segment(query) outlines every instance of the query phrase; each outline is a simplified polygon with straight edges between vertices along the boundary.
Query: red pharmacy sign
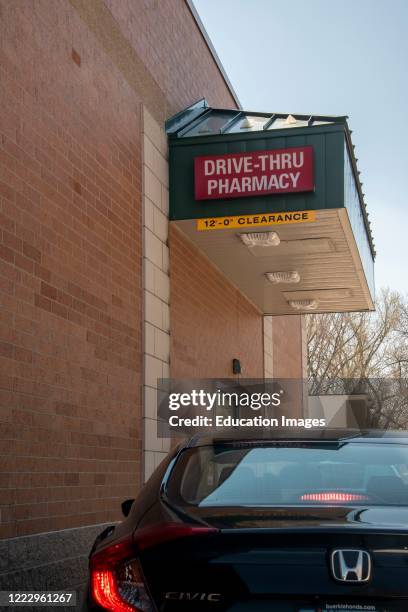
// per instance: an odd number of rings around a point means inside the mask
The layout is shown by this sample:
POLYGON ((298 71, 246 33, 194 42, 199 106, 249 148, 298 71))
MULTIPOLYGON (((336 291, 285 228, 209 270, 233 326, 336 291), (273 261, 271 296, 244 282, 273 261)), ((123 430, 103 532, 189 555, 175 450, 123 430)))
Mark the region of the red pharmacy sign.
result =
POLYGON ((195 175, 195 199, 200 200, 233 198, 271 194, 312 191, 314 187, 313 172, 313 148, 309 146, 280 149, 197 157, 194 161, 195 175))

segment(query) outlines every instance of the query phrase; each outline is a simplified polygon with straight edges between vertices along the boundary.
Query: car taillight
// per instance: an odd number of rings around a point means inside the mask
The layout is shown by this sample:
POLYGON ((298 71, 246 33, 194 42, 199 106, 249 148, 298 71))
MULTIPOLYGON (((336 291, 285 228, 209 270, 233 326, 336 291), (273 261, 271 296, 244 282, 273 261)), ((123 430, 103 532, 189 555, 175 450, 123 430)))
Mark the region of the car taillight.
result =
POLYGON ((137 552, 174 539, 215 533, 219 530, 214 528, 175 523, 164 523, 143 527, 135 532, 134 536, 98 551, 91 557, 90 564, 91 586, 90 590, 93 601, 106 610, 118 612, 152 612, 154 608, 146 588, 142 571, 137 556, 137 552))
POLYGON ((369 499, 366 495, 350 493, 339 492, 333 491, 332 492, 328 491, 328 492, 302 494, 299 499, 302 501, 307 501, 330 502, 342 502, 361 501, 365 501, 369 499))
POLYGON ((90 562, 90 591, 93 601, 103 609, 118 612, 153 612, 153 607, 145 585, 143 575, 138 561, 135 557, 135 550, 132 539, 129 538, 99 551, 92 556, 90 562))
POLYGON ((135 608, 124 601, 118 589, 114 572, 110 570, 97 570, 92 573, 92 596, 96 603, 107 610, 114 610, 120 612, 134 612, 135 608))

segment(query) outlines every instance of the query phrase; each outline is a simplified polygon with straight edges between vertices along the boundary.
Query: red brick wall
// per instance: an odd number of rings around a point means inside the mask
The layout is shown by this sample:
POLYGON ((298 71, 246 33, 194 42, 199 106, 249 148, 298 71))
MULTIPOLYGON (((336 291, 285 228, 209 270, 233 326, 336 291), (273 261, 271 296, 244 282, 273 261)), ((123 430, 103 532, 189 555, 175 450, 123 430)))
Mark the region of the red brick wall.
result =
POLYGON ((118 502, 133 491, 140 481, 140 374, 141 370, 140 227, 140 128, 135 96, 105 56, 100 56, 86 39, 86 31, 65 3, 39 2, 1 3, 4 32, 1 54, 1 181, 0 185, 1 245, 1 431, 8 444, 7 473, 2 475, 2 535, 13 535, 105 521, 117 516, 118 502), (80 41, 80 66, 72 55, 71 34, 80 41), (66 32, 62 28, 64 19, 69 20, 66 32))
POLYGON ((119 519, 119 502, 133 494, 140 481, 141 426, 141 104, 172 112, 204 95, 214 103, 232 105, 232 99, 183 1, 141 3, 116 0, 107 4, 115 15, 115 20, 100 0, 18 0, 0 0, 0 398, 0 434, 3 441, 2 471, 0 476, 1 536, 6 537, 119 519), (130 54, 124 63, 119 61, 129 44, 134 46, 152 75, 136 79, 137 58, 130 54), (106 15, 101 34, 98 19, 88 23, 81 10, 81 5, 106 15), (120 23, 128 39, 108 35, 113 23, 120 23), (150 94, 159 83, 163 96, 153 100, 150 94))
POLYGON ((263 378, 263 334, 262 317, 258 310, 233 286, 227 282, 224 276, 175 228, 171 228, 170 238, 171 310, 171 374, 173 378, 196 378, 228 377, 232 376, 232 358, 239 358, 242 366, 242 377, 263 378))
POLYGON ((236 108, 236 103, 228 90, 217 66, 209 51, 206 43, 199 31, 187 5, 183 0, 104 0, 119 24, 126 37, 139 55, 145 59, 146 66, 165 95, 168 116, 186 107, 195 101, 205 96, 212 107, 236 108))

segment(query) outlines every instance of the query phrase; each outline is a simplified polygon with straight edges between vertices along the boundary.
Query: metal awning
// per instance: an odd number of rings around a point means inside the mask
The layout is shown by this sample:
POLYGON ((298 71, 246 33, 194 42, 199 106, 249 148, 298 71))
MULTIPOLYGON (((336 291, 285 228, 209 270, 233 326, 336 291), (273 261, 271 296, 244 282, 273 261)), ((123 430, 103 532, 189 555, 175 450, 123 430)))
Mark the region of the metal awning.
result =
POLYGON ((302 312, 373 310, 374 283, 373 268, 375 252, 347 118, 283 113, 263 113, 211 108, 203 100, 168 120, 166 127, 169 139, 170 179, 170 219, 264 314, 293 314, 302 312))

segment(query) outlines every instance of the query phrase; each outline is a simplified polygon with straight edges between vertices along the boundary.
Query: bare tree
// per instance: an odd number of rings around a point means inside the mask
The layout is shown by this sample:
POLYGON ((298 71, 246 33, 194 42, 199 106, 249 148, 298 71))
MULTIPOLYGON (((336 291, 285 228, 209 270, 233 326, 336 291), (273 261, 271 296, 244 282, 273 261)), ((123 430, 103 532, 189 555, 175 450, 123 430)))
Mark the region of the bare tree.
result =
POLYGON ((394 355, 394 367, 397 374, 401 377, 408 377, 408 352, 407 348, 408 342, 408 300, 402 300, 401 307, 400 318, 397 326, 399 338, 399 342, 395 344, 393 355, 394 355))
MULTIPOLYGON (((329 378, 362 378, 395 375, 395 346, 399 346, 402 355, 408 358, 407 343, 401 342, 403 338, 400 329, 403 306, 402 298, 398 293, 383 290, 377 299, 375 312, 335 313, 307 315, 308 347, 308 365, 310 378, 315 382, 329 378)), ((408 341, 408 326, 406 340, 408 341)))
POLYGON ((375 312, 339 313, 307 315, 308 347, 308 361, 310 392, 314 395, 330 393, 366 393, 370 398, 371 425, 396 426, 408 424, 408 394, 406 380, 408 373, 408 302, 399 294, 386 289, 380 292, 377 299, 375 312))

